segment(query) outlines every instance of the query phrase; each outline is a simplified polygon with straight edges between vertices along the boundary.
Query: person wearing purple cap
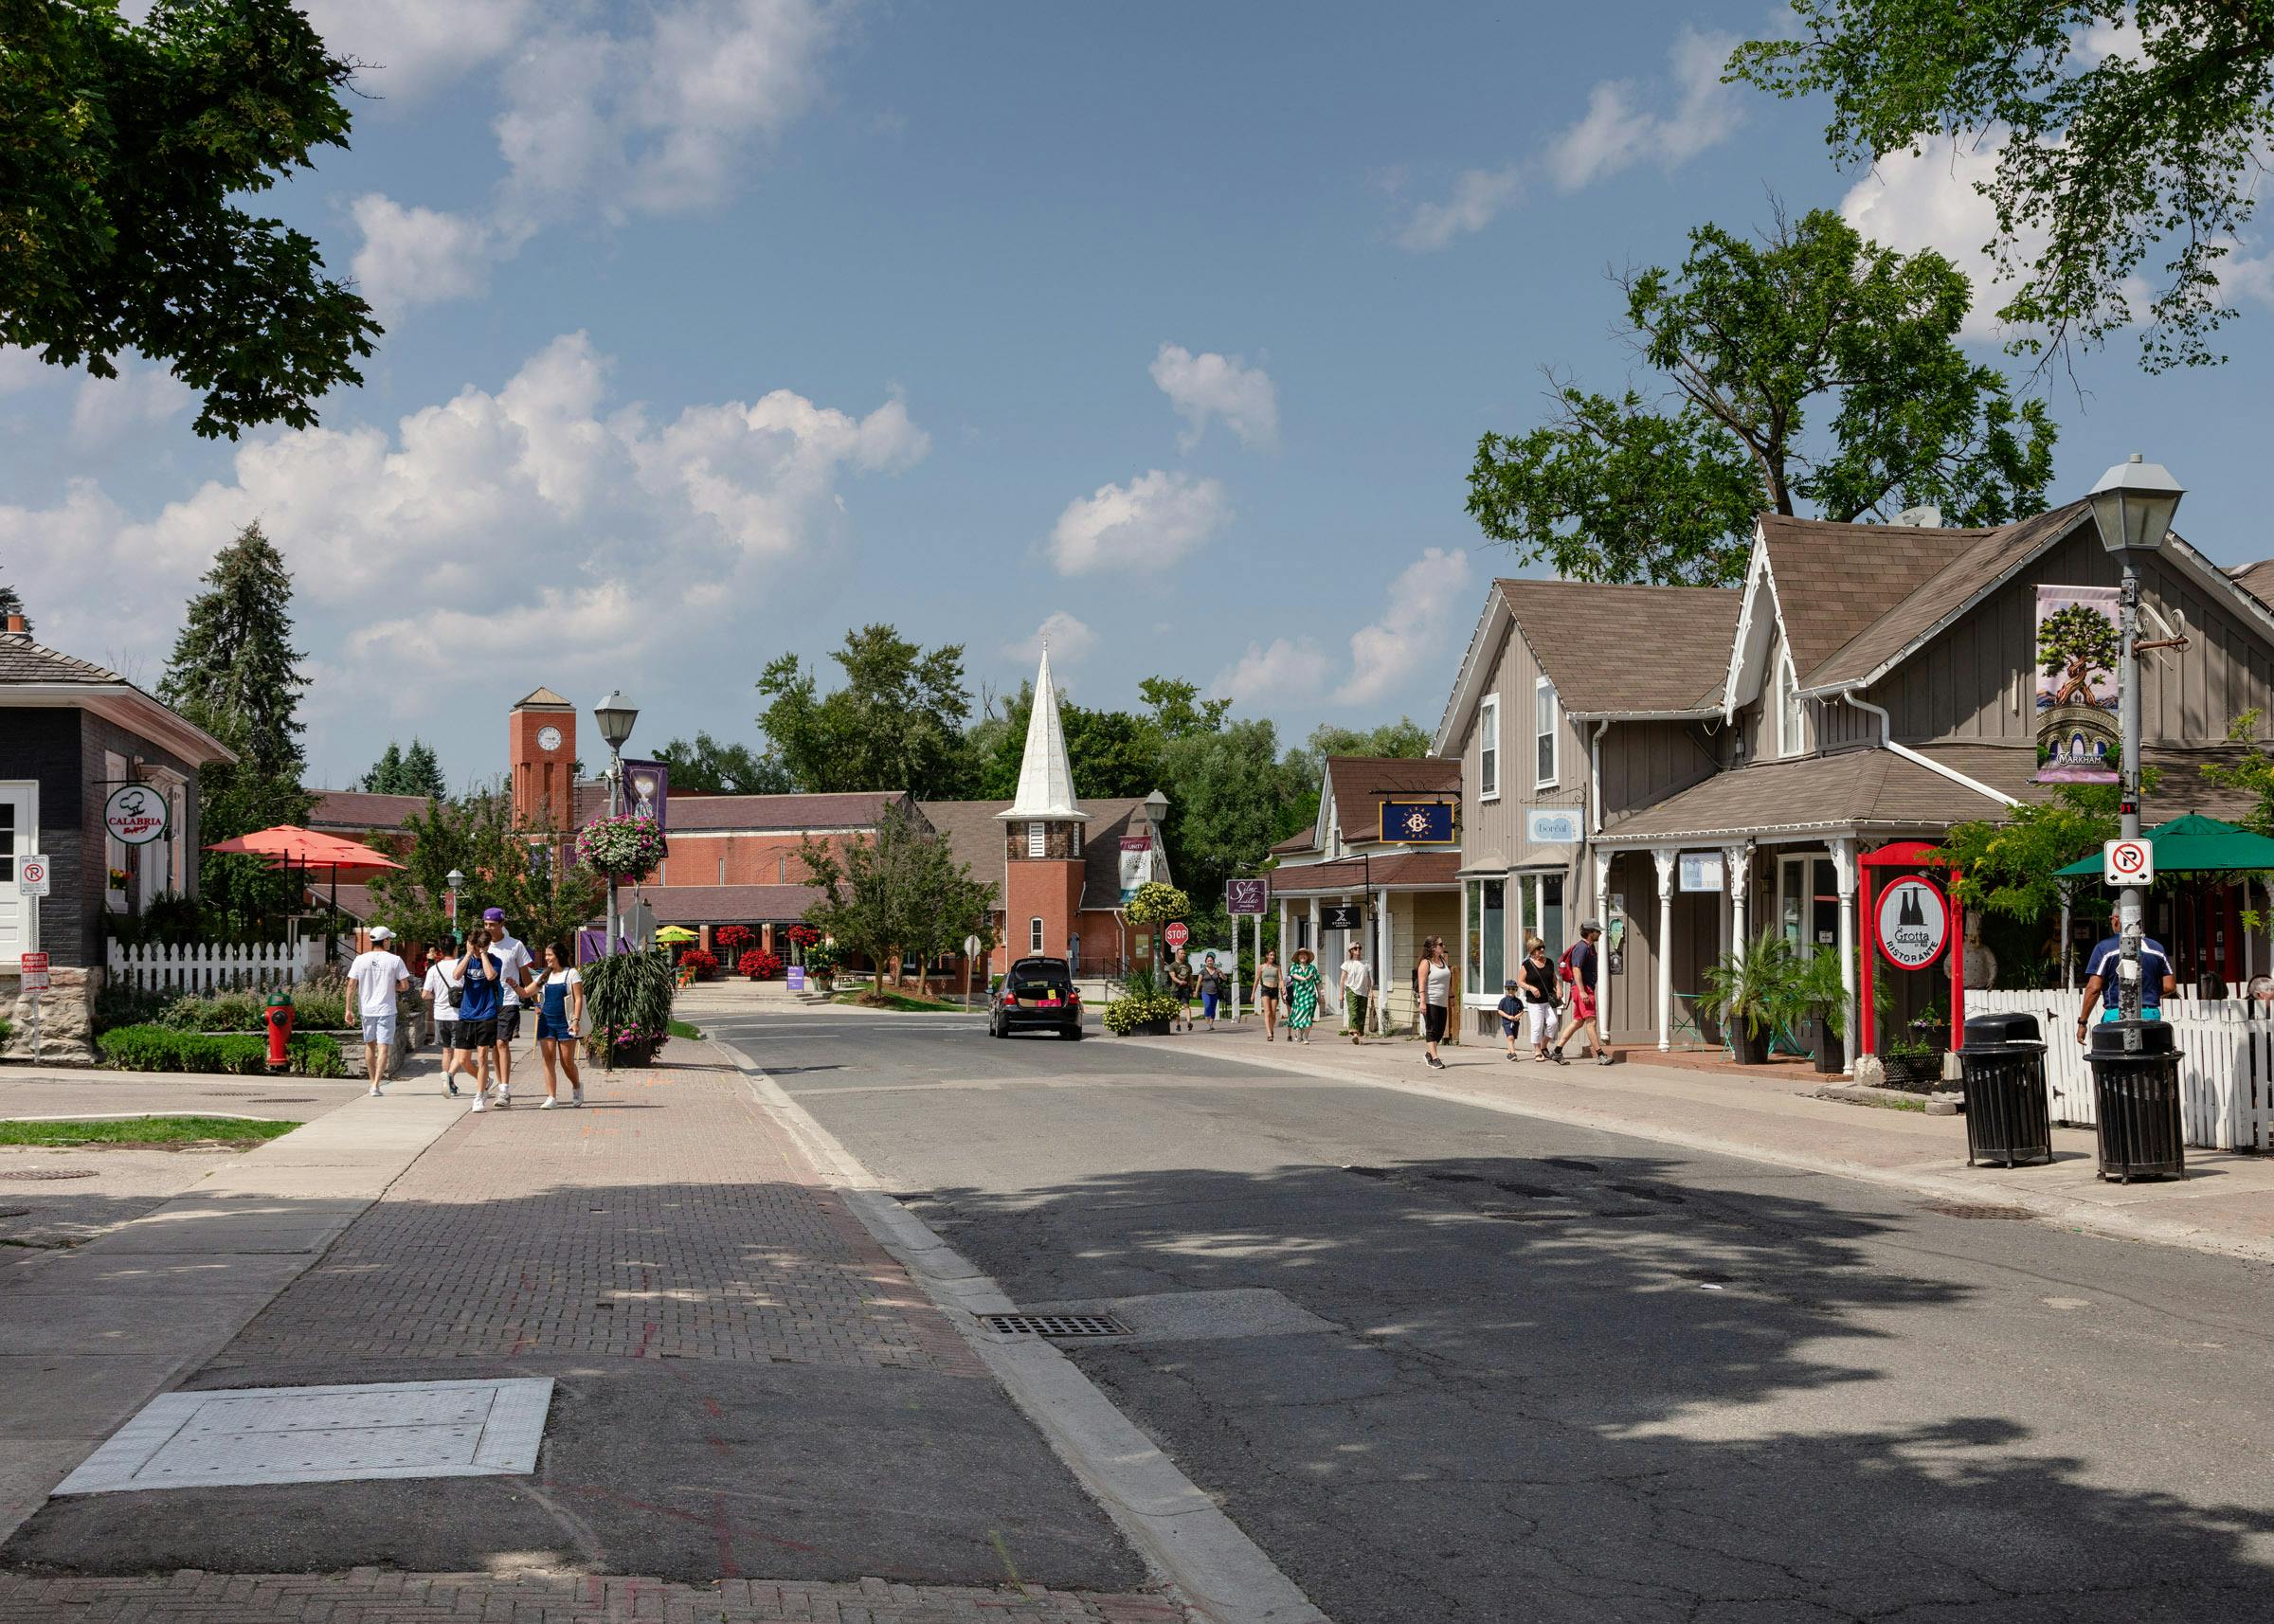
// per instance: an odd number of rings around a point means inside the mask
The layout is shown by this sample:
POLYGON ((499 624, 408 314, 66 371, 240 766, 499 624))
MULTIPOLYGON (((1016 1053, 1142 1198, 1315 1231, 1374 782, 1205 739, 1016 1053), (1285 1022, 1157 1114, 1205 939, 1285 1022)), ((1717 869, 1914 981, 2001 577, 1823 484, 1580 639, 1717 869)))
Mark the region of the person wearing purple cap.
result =
POLYGON ((519 1034, 521 1008, 520 991, 533 959, 525 945, 508 933, 503 909, 492 907, 484 911, 483 919, 489 939, 488 952, 496 960, 500 991, 500 1002, 495 1049, 495 1068, 497 1080, 496 1104, 510 1106, 511 1045, 519 1034))

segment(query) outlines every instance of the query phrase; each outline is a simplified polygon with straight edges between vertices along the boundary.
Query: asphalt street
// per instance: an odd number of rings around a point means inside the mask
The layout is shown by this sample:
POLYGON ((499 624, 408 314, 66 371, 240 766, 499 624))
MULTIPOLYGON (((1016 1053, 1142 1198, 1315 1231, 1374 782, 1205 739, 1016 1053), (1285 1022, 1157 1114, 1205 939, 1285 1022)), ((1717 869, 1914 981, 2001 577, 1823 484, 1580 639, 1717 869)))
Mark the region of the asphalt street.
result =
POLYGON ((1025 1306, 1120 1310, 1138 1335, 1066 1345, 1085 1371, 1336 1620, 1939 1621, 2274 1619, 2274 1473, 2265 1450, 2274 1367, 2265 1266, 2066 1232, 2038 1219, 1941 1211, 1882 1189, 1405 1094, 1212 1060, 1206 1040, 993 1039, 964 1018, 795 1015, 712 1021, 929 1223, 1025 1306))

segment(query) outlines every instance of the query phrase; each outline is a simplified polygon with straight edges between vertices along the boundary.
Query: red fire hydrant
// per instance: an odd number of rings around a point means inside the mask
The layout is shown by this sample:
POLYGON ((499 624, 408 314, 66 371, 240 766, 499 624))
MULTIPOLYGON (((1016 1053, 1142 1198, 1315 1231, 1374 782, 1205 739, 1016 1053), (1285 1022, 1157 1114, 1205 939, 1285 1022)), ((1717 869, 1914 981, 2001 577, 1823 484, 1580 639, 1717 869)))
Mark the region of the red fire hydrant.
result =
POLYGON ((296 1009, 288 991, 280 990, 271 994, 264 1003, 264 1019, 268 1035, 268 1065, 273 1069, 282 1070, 288 1058, 288 1040, 296 1017, 296 1009))

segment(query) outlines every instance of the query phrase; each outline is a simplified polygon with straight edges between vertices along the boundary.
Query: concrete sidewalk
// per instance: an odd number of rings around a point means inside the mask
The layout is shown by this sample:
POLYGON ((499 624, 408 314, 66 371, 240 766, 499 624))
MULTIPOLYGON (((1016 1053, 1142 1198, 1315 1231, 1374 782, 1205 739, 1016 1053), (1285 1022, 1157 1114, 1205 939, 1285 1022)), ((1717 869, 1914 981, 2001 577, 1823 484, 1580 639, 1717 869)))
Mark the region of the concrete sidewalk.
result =
POLYGON ((2019 1206, 2081 1230, 2274 1261, 2274 1158, 2190 1147, 2185 1180, 2104 1182, 2097 1179, 2096 1138, 2090 1130, 2053 1129, 2054 1163, 2012 1169, 1966 1165, 1965 1120, 1816 1099, 1814 1076, 1756 1078, 1624 1059, 1607 1068, 1576 1058, 1565 1066, 1506 1058, 1500 1048, 1479 1039, 1443 1047, 1444 1071, 1427 1069, 1420 1042, 1403 1038, 1370 1038, 1357 1047, 1322 1022, 1308 1045, 1265 1041, 1259 1023, 1118 1042, 1203 1045, 1212 1056, 1453 1100, 1628 1136, 1853 1178, 1957 1202, 2019 1206))

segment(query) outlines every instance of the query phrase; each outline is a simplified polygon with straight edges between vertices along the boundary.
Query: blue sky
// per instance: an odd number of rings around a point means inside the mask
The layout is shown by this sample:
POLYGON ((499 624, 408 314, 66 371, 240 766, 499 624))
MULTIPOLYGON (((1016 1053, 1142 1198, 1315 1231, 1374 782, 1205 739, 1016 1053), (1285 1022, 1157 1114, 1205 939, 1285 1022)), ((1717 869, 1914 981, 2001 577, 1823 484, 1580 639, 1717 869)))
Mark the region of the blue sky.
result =
MULTIPOLYGON (((1476 436, 1537 423, 1544 364, 1609 388, 1627 376, 1606 267, 1678 261, 1690 225, 1761 226, 1770 205, 1842 207, 1883 240, 1974 258, 1981 211, 1946 155, 1862 177, 1830 164, 1819 111, 1712 82, 1725 43, 1778 26, 1775 7, 1083 7, 700 0, 625 6, 507 0, 310 0, 309 13, 366 71, 352 149, 289 187, 277 206, 358 279, 390 328, 364 388, 330 398, 320 431, 199 442, 181 386, 147 367, 100 385, 0 352, 0 575, 23 590, 46 641, 155 680, 195 574, 245 517, 260 516, 297 573, 314 782, 344 784, 396 736, 435 742, 454 782, 502 768, 504 707, 541 682, 588 704, 619 684, 643 706, 637 747, 699 729, 754 741, 752 678, 780 651, 822 658, 853 623, 885 619, 922 642, 963 641, 974 687, 1015 688, 1047 620, 1059 677, 1079 703, 1127 705, 1147 674, 1187 675, 1299 735, 1321 719, 1435 721, 1488 579, 1515 568, 1462 512, 1476 436)), ((2274 313, 2247 293, 2226 369, 2150 379, 2127 338, 2049 384, 2065 498, 2134 448, 2167 462, 2191 489, 2179 528, 2224 563, 2273 553, 2250 483, 2266 417, 2257 399, 2274 313)))

